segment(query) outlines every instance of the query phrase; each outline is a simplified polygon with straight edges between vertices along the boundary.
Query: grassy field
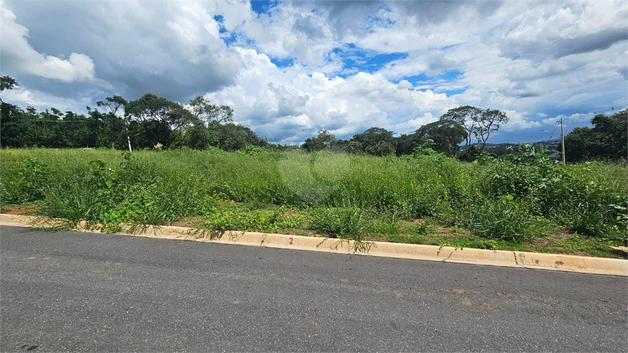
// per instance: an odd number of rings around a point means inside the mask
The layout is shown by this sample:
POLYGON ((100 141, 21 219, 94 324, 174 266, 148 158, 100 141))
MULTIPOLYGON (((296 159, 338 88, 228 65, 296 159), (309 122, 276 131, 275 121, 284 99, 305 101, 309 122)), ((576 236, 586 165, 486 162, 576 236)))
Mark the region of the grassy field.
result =
POLYGON ((330 153, 270 152, 256 147, 237 152, 183 150, 123 152, 107 150, 58 150, 48 149, 0 150, 0 187, 3 212, 39 214, 68 220, 69 224, 84 220, 107 225, 107 229, 114 230, 121 223, 160 225, 170 224, 187 225, 215 231, 241 230, 327 236, 360 240, 378 240, 448 246, 554 252, 623 258, 624 253, 610 247, 626 244, 628 169, 626 163, 595 163, 561 166, 530 150, 498 160, 485 160, 478 163, 467 163, 436 154, 384 158, 330 153))

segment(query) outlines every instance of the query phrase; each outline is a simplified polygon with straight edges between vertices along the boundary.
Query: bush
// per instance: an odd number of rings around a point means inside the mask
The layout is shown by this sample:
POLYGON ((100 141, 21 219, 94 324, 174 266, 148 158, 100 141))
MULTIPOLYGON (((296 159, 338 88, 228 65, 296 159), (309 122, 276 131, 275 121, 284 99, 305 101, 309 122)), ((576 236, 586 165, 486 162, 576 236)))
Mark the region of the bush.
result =
POLYGON ((311 214, 311 229, 322 234, 327 235, 333 238, 351 239, 352 240, 361 241, 363 234, 367 231, 369 227, 364 211, 356 207, 333 207, 329 208, 318 208, 313 210, 311 214))
POLYGON ((520 242, 531 239, 531 235, 529 229, 531 223, 526 210, 521 204, 513 200, 513 196, 506 196, 495 202, 487 200, 475 206, 471 206, 464 211, 468 226, 473 233, 483 238, 520 242))
POLYGON ((48 177, 47 166, 42 163, 39 159, 32 157, 24 161, 21 168, 17 173, 17 178, 6 183, 6 171, 3 176, 4 181, 2 189, 2 201, 7 204, 24 203, 40 200, 44 198, 44 189, 46 185, 48 177))

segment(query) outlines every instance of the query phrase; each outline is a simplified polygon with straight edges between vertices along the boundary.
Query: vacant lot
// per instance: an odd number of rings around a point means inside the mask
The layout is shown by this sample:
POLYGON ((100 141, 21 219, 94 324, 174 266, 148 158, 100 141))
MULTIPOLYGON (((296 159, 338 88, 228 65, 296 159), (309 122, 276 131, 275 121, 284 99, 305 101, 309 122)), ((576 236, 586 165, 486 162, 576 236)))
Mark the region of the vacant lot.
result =
POLYGON ((130 153, 107 150, 68 150, 34 149, 0 151, 2 212, 38 214, 67 220, 69 226, 82 220, 103 224, 112 231, 121 223, 161 225, 168 224, 187 225, 210 230, 250 230, 373 240, 483 248, 557 252, 615 257, 625 256, 610 246, 626 245, 628 169, 625 163, 596 163, 562 166, 532 150, 500 159, 469 163, 431 153, 410 156, 385 158, 331 153, 272 152, 253 147, 237 152, 180 150, 170 151, 142 151, 130 153))

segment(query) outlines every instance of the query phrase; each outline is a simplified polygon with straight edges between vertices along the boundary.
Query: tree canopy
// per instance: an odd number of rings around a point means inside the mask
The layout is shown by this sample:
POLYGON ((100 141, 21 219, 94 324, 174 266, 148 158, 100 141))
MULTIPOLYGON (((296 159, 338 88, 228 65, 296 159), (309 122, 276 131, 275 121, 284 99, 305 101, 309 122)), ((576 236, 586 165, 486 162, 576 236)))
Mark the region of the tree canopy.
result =
POLYGON ((459 149, 459 145, 467 138, 468 134, 465 128, 457 122, 453 120, 439 120, 423 126, 416 131, 416 139, 422 143, 428 140, 428 139, 434 141, 433 149, 438 152, 445 153, 449 155, 456 155, 459 149))
POLYGON ((609 116, 598 114, 591 120, 592 128, 586 127, 578 127, 573 129, 570 133, 565 136, 565 156, 567 161, 576 162, 595 159, 615 160, 627 158, 628 130, 628 111, 626 109, 609 116))

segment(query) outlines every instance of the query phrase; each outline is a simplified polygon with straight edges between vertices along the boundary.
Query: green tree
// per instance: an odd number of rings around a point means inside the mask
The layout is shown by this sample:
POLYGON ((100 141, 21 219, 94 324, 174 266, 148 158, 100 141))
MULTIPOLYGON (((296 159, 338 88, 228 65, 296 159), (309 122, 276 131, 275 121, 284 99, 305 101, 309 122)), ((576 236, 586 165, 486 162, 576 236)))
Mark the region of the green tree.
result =
POLYGON ((578 127, 573 129, 570 133, 565 136, 565 149, 566 159, 571 162, 576 162, 594 159, 610 159, 615 160, 627 158, 628 131, 628 110, 624 110, 609 116, 598 114, 591 120, 592 128, 586 127, 578 127))
POLYGON ((351 140, 361 143, 363 152, 374 155, 381 156, 391 154, 395 152, 395 140, 393 136, 393 132, 379 127, 371 127, 363 133, 354 135, 351 140))
POLYGON ((485 146, 491 134, 499 130, 501 124, 507 123, 509 119, 506 114, 498 110, 485 109, 479 116, 474 116, 474 123, 472 131, 478 142, 480 153, 483 152, 485 146))
POLYGON ((229 151, 239 150, 244 148, 248 145, 263 147, 267 145, 268 143, 255 134, 253 131, 246 127, 233 123, 221 124, 216 121, 210 123, 209 129, 217 132, 218 134, 219 147, 224 150, 229 151))
POLYGON ((106 97, 105 101, 97 101, 96 103, 98 107, 107 107, 109 110, 108 114, 116 115, 120 108, 124 108, 128 103, 124 98, 120 96, 115 95, 112 97, 106 97))
POLYGON ((476 107, 470 106, 467 105, 451 109, 441 116, 439 120, 450 120, 454 121, 463 126, 467 133, 465 140, 465 154, 468 153, 471 143, 471 139, 475 129, 479 117, 483 114, 483 110, 476 107))
MULTIPOLYGON (((7 89, 12 89, 16 86, 18 86, 16 80, 9 76, 4 76, 0 77, 0 91, 9 90, 7 89)), ((0 97, 0 103, 3 103, 2 99, 0 97)))
POLYGON ((412 154, 414 149, 420 145, 420 141, 417 136, 416 132, 411 134, 403 134, 395 139, 396 151, 397 156, 406 155, 412 154))
POLYGON ((25 111, 14 105, 2 102, 0 110, 1 114, 0 119, 0 147, 7 147, 16 148, 32 146, 36 143, 39 133, 36 122, 37 117, 31 110, 25 111))
POLYGON ((155 144, 160 143, 165 146, 169 146, 174 138, 171 134, 173 130, 177 130, 185 126, 192 124, 195 119, 191 113, 179 104, 168 100, 162 97, 158 97, 152 94, 145 94, 144 96, 134 101, 130 101, 124 106, 125 114, 127 121, 136 120, 139 124, 132 126, 139 130, 132 132, 129 128, 129 136, 136 146, 141 148, 145 147, 152 148, 155 144))
POLYGON ((188 147, 201 150, 207 149, 209 147, 218 145, 218 133, 215 131, 208 128, 204 125, 202 121, 199 120, 194 122, 192 126, 188 127, 185 132, 185 143, 188 147))
POLYGON ((144 96, 134 101, 129 102, 124 106, 125 112, 125 116, 130 119, 135 119, 143 122, 152 121, 158 121, 169 125, 170 129, 177 129, 191 123, 194 119, 193 115, 179 104, 168 100, 162 97, 158 97, 152 94, 145 94, 144 96))
POLYGON ((321 130, 316 137, 307 138, 301 147, 309 152, 319 151, 325 149, 329 149, 333 145, 336 140, 335 136, 327 130, 321 130))
POLYGON ((189 109, 194 118, 203 121, 207 124, 211 122, 217 122, 223 124, 233 122, 233 109, 226 105, 220 105, 220 106, 212 104, 202 96, 197 96, 188 103, 189 109))
POLYGON ((423 126, 416 131, 415 136, 416 140, 423 142, 431 139, 434 143, 433 148, 435 151, 445 153, 449 155, 456 155, 458 152, 460 143, 466 140, 468 134, 465 128, 459 123, 457 121, 442 119, 423 126))

